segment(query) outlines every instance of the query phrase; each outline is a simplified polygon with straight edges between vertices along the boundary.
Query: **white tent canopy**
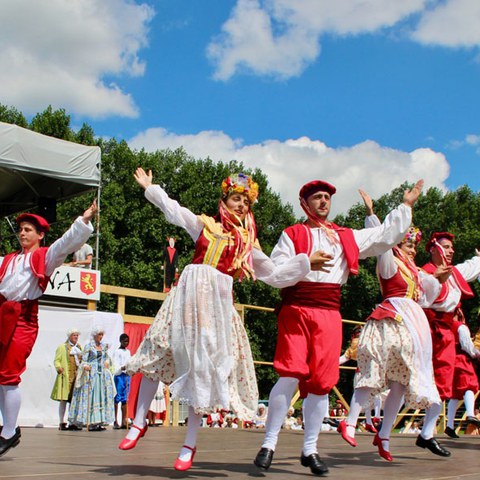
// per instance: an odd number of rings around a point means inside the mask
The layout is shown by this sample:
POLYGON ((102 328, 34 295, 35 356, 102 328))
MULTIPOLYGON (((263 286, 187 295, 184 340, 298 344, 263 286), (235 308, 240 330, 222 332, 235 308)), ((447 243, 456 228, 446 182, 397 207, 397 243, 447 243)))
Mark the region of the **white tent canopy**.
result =
POLYGON ((47 136, 13 125, 0 122, 0 215, 4 216, 38 206, 39 198, 46 198, 60 200, 100 187, 100 163, 101 153, 99 147, 92 147, 70 142, 47 136))

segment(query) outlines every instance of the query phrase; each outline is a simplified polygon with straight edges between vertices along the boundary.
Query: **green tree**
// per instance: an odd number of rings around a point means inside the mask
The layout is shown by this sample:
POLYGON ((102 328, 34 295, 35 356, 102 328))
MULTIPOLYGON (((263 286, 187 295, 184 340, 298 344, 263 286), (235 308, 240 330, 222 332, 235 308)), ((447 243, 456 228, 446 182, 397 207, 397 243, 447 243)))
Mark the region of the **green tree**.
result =
POLYGON ((28 123, 23 114, 13 107, 10 107, 0 104, 0 121, 5 123, 14 124, 24 128, 28 128, 28 123))

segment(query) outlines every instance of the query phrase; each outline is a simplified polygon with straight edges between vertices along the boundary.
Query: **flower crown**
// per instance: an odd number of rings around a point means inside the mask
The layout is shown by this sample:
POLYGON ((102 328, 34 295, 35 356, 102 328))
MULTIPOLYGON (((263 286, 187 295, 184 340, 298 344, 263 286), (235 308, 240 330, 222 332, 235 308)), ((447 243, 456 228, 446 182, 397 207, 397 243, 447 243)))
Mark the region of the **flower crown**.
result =
POLYGON ((420 243, 422 237, 422 233, 418 227, 412 226, 410 226, 404 238, 401 243, 413 243, 417 244, 420 243))
POLYGON ((257 200, 258 194, 258 184, 254 181, 249 176, 242 173, 240 173, 227 177, 222 183, 222 198, 225 198, 234 193, 246 194, 251 205, 257 200))

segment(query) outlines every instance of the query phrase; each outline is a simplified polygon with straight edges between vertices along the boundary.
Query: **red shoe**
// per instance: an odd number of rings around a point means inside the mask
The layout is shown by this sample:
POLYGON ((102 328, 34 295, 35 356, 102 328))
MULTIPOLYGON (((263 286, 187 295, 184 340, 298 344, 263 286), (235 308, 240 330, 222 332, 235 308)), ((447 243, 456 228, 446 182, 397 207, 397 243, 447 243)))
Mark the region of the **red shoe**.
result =
POLYGON ((185 461, 180 459, 181 458, 177 458, 174 464, 174 469, 180 471, 185 471, 190 469, 192 465, 193 461, 196 451, 196 447, 190 447, 186 445, 183 445, 183 447, 192 451, 192 454, 189 460, 185 461))
POLYGON ((141 428, 134 424, 132 424, 131 428, 135 428, 135 429, 139 430, 140 433, 138 435, 135 439, 131 439, 125 438, 120 443, 118 448, 122 450, 128 450, 133 449, 136 445, 139 439, 143 437, 148 429, 148 424, 141 428))
POLYGON ((373 424, 368 424, 368 422, 365 426, 365 430, 367 431, 375 434, 379 432, 378 431, 373 424))
POLYGON ((347 432, 347 427, 350 426, 355 427, 352 425, 347 424, 345 420, 342 420, 337 428, 337 432, 339 432, 344 440, 352 446, 355 447, 357 446, 355 438, 351 437, 347 432))
POLYGON ((391 456, 390 452, 384 449, 382 443, 382 441, 387 441, 390 439, 382 439, 380 438, 378 433, 377 433, 374 438, 373 443, 374 446, 377 446, 379 455, 386 460, 390 462, 394 461, 392 456, 391 456))

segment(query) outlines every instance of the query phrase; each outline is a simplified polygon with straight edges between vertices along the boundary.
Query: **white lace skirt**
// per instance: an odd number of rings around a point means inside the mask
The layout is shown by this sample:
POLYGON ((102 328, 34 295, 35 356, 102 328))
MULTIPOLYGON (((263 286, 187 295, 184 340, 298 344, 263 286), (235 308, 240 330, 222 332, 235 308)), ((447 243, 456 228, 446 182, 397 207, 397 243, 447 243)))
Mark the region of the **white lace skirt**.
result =
POLYGON ((176 287, 171 291, 162 305, 144 339, 127 366, 129 374, 140 373, 153 380, 160 380, 169 385, 172 397, 193 407, 197 413, 210 413, 220 409, 233 410, 240 419, 250 420, 255 413, 258 403, 258 392, 252 356, 247 336, 240 317, 234 308, 232 294, 232 278, 207 265, 190 265, 185 268, 176 287))

